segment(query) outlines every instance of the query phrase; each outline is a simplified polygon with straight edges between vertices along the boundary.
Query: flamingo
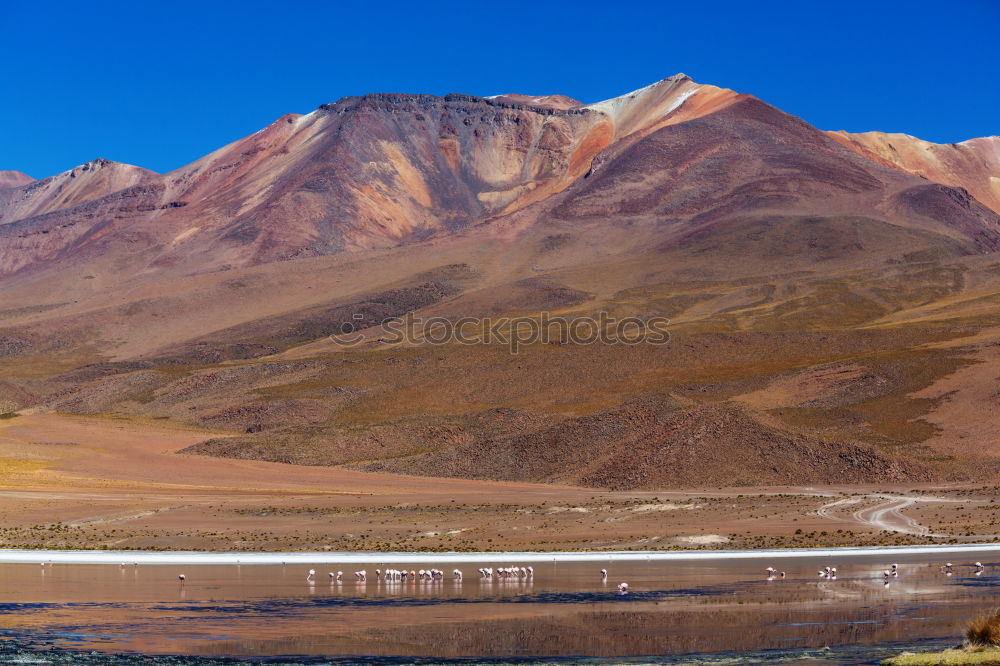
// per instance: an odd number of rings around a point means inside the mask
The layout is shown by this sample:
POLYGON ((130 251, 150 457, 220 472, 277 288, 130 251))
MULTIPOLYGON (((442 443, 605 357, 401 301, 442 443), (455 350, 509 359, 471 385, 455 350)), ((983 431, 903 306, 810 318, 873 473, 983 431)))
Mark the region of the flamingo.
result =
POLYGON ((186 576, 184 574, 180 574, 178 577, 178 579, 182 582, 186 580, 186 576))
POLYGON ((621 582, 617 587, 619 593, 624 594, 628 592, 629 587, 627 583, 625 582, 621 582))
POLYGON ((602 582, 607 580, 608 576, 608 573, 606 569, 601 569, 600 571, 600 575, 602 582))

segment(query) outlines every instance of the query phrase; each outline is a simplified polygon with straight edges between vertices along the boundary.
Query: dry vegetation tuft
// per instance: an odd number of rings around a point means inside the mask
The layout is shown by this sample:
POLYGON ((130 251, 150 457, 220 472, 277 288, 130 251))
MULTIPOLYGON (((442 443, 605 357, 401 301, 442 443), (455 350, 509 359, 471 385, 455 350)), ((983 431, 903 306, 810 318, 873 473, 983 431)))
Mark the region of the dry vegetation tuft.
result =
POLYGON ((973 620, 970 624, 966 632, 966 637, 967 643, 971 646, 981 647, 985 646, 996 647, 1000 647, 1000 609, 994 609, 987 613, 973 620))

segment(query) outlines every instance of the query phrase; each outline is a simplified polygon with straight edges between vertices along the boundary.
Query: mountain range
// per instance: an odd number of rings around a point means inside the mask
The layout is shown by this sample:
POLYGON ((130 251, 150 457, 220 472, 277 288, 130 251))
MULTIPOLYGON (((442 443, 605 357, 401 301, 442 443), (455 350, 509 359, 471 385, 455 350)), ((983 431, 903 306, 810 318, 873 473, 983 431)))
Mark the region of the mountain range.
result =
POLYGON ((984 478, 1000 469, 993 413, 1000 398, 1000 136, 939 145, 901 134, 825 132, 761 100, 677 75, 613 99, 588 105, 566 96, 375 94, 344 98, 304 115, 293 114, 166 175, 100 158, 37 182, 18 171, 0 171, 0 412, 31 409, 171 420, 206 429, 205 441, 184 452, 398 473, 541 481, 621 488, 800 483, 863 483, 984 478), (390 344, 378 323, 411 312, 426 318, 537 316, 544 311, 564 316, 666 317, 673 337, 667 345, 530 344, 516 356, 499 345, 390 344), (328 337, 348 326, 363 329, 364 342, 347 348, 328 337))

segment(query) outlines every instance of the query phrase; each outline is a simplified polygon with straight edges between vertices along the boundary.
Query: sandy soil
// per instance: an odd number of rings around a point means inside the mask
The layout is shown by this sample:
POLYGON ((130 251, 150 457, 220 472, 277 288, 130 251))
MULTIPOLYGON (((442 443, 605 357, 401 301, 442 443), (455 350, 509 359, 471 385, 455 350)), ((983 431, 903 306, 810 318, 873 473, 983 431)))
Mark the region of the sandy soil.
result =
POLYGON ((220 433, 161 422, 47 414, 30 414, 0 421, 0 542, 7 548, 109 548, 233 550, 473 550, 694 549, 835 545, 894 545, 989 540, 999 531, 991 489, 940 485, 889 489, 854 487, 778 487, 639 492, 614 492, 567 486, 463 480, 367 473, 334 467, 311 467, 177 454, 184 447, 220 433))

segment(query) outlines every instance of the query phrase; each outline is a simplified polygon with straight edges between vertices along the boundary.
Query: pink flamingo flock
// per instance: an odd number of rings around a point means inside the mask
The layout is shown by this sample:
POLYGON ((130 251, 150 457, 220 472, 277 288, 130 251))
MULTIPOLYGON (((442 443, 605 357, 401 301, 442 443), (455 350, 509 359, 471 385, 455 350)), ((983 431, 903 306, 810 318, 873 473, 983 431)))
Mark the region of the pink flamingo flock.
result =
MULTIPOLYGON (((406 570, 388 568, 374 570, 375 581, 391 583, 420 582, 426 583, 443 581, 447 575, 444 571, 437 569, 406 570)), ((534 569, 530 566, 507 566, 503 567, 482 567, 477 570, 481 582, 530 581, 534 578, 534 569)), ((900 569, 898 564, 894 563, 880 573, 886 587, 892 580, 899 577, 900 569)), ((826 566, 818 571, 818 576, 823 579, 832 581, 837 580, 837 567, 826 566)), ((764 570, 767 581, 786 578, 786 573, 768 565, 764 570)), ((331 584, 343 582, 344 571, 331 572, 327 573, 331 584)), ((356 583, 365 583, 368 579, 367 569, 353 572, 356 583)), ((953 576, 955 564, 948 562, 940 566, 940 572, 947 576, 953 576)), ((971 565, 974 575, 981 576, 987 566, 978 561, 971 565)), ((456 568, 451 572, 452 580, 457 583, 461 583, 463 579, 463 572, 456 568)), ((627 594, 631 588, 627 582, 621 582, 615 587, 620 594, 627 594)), ((606 584, 609 570, 601 568, 598 573, 602 584, 606 584)), ((315 583, 316 572, 314 569, 309 569, 305 580, 310 583, 315 583)), ((178 574, 178 580, 183 584, 186 580, 186 574, 178 574)), ((41 563, 43 569, 52 563, 41 563)))

